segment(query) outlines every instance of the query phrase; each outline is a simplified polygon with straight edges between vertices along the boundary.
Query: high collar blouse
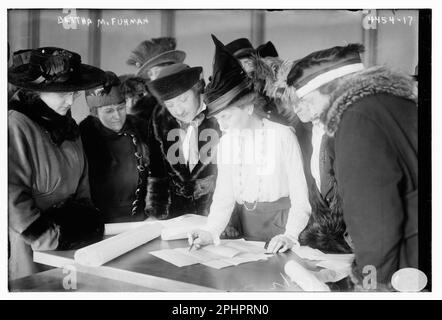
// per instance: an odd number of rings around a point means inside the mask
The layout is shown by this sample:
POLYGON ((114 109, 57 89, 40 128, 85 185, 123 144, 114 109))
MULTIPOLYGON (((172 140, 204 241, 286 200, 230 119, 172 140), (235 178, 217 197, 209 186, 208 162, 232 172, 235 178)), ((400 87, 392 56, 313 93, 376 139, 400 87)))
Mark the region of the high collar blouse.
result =
POLYGON ((220 140, 217 153, 218 174, 216 186, 206 228, 213 234, 215 239, 222 233, 227 225, 236 202, 241 204, 259 202, 272 202, 284 197, 289 197, 291 201, 291 207, 286 227, 286 234, 296 242, 299 234, 305 228, 310 215, 311 209, 308 197, 308 190, 304 173, 300 147, 294 132, 288 127, 263 119, 263 126, 258 129, 227 132, 220 140))

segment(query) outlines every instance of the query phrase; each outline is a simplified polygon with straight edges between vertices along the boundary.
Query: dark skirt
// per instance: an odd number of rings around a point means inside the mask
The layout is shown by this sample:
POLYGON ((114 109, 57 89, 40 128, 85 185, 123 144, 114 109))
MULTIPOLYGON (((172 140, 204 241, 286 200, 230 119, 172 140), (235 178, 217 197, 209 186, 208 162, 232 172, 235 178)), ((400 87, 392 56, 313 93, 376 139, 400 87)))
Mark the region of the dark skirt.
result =
POLYGON ((289 197, 284 197, 272 202, 258 202, 255 209, 253 204, 249 203, 242 204, 238 212, 239 216, 239 220, 241 227, 242 235, 246 240, 259 241, 268 241, 276 235, 284 233, 289 211, 291 207, 291 203, 289 197))

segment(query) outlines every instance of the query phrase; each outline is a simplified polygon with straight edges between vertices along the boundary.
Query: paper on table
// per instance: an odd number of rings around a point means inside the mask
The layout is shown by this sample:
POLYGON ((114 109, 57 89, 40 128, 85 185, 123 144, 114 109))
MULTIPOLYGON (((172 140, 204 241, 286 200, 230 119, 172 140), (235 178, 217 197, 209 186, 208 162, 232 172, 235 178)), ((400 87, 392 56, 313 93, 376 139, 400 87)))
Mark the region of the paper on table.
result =
POLYGON ((221 260, 215 260, 202 263, 204 265, 213 268, 217 269, 221 269, 227 267, 233 266, 234 264, 227 260, 219 259, 221 260))
POLYGON ((160 250, 151 252, 149 253, 176 266, 181 267, 187 266, 199 263, 201 263, 201 261, 192 256, 188 255, 185 254, 179 251, 172 249, 168 249, 164 250, 160 250))
POLYGON ((204 248, 197 250, 193 250, 189 251, 188 248, 177 248, 173 250, 178 251, 183 254, 187 255, 194 258, 200 262, 204 262, 221 259, 224 257, 219 255, 218 255, 204 249, 204 248))
POLYGON ((99 266, 129 251, 154 239, 160 235, 162 227, 160 224, 146 224, 115 236, 101 241, 78 250, 74 253, 74 259, 77 263, 88 266, 99 266))
POLYGON ((135 222, 115 223, 111 223, 105 224, 105 230, 104 234, 107 235, 116 235, 136 228, 146 224, 151 224, 154 222, 152 221, 143 221, 139 222, 135 222))
POLYGON ((189 232, 197 228, 204 226, 207 222, 207 217, 198 215, 191 214, 187 214, 170 220, 164 220, 163 224, 165 228, 162 231, 161 236, 162 240, 169 240, 186 239, 189 232))
POLYGON ((291 261, 287 262, 284 268, 285 272, 291 279, 294 282, 301 287, 304 291, 330 291, 330 288, 326 284, 322 282, 310 271, 305 268, 295 261, 291 260, 291 261))
POLYGON ((326 261, 321 261, 316 264, 316 266, 332 270, 337 270, 350 269, 351 267, 352 261, 348 261, 332 260, 324 260, 326 261))
POLYGON ((240 253, 241 253, 241 251, 237 249, 224 245, 219 245, 217 246, 213 245, 208 245, 204 247, 204 251, 205 250, 217 255, 228 258, 232 258, 240 253))
MULTIPOLYGON (((105 224, 105 235, 115 235, 124 232, 128 231, 146 224, 159 223, 164 227, 163 231, 167 229, 171 229, 165 232, 166 236, 172 238, 172 235, 178 233, 183 230, 172 230, 178 228, 184 227, 188 228, 189 226, 198 227, 205 224, 207 220, 207 217, 193 214, 186 214, 172 219, 164 220, 154 220, 148 219, 143 221, 137 222, 113 223, 109 223, 105 224), (167 234, 171 234, 171 236, 167 236, 167 234)), ((186 232, 186 236, 182 238, 187 238, 187 230, 186 232)), ((171 239, 162 239, 165 240, 173 240, 171 239)))
POLYGON ((302 246, 292 249, 300 258, 312 260, 317 260, 321 261, 326 260, 337 260, 351 262, 354 258, 354 254, 327 254, 317 249, 314 249, 308 246, 302 246))

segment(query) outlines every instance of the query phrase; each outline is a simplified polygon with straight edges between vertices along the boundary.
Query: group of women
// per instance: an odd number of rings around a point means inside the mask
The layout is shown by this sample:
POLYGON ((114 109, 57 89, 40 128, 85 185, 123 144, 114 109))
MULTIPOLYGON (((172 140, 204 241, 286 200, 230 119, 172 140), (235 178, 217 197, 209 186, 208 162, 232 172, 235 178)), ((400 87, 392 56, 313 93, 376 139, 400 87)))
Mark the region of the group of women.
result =
POLYGON ((277 57, 276 51, 271 42, 255 50, 245 38, 225 46, 213 36, 216 50, 210 82, 205 86, 201 68, 184 65, 185 53, 176 49, 174 39, 161 38, 143 42, 133 53, 130 62, 137 67, 137 75, 120 77, 83 63, 77 53, 62 48, 46 47, 17 53, 14 65, 9 69, 9 82, 15 89, 9 102, 8 121, 9 143, 9 274, 12 279, 40 271, 43 267, 32 262, 32 250, 63 250, 75 248, 100 239, 103 235, 104 223, 138 221, 149 219, 166 219, 188 213, 208 215, 207 226, 192 231, 188 239, 197 247, 218 242, 220 237, 241 236, 252 240, 267 241, 269 252, 283 252, 298 244, 298 236, 307 224, 311 209, 303 166, 303 156, 297 137, 291 127, 292 115, 281 115, 270 100, 251 82, 251 56, 256 55, 277 57), (80 91, 84 91, 90 115, 78 125, 71 115, 71 108, 80 91), (233 157, 225 162, 227 153, 233 157), (177 129, 177 137, 170 133, 177 129))

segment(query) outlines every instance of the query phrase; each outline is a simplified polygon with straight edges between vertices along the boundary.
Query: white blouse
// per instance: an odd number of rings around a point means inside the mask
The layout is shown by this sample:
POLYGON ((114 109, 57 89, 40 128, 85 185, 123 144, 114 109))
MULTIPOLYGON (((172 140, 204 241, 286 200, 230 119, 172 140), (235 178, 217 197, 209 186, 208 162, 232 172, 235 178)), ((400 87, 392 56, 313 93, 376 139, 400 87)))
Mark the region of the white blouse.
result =
POLYGON ((247 201, 250 208, 255 201, 262 202, 271 202, 287 196, 291 199, 291 208, 289 212, 285 235, 289 236, 296 244, 300 232, 305 228, 310 215, 311 209, 308 197, 308 190, 304 173, 301 152, 296 136, 290 128, 268 120, 263 119, 263 129, 234 131, 224 134, 219 143, 217 156, 218 174, 213 200, 205 229, 212 233, 216 243, 228 223, 236 202, 242 204, 247 201))

